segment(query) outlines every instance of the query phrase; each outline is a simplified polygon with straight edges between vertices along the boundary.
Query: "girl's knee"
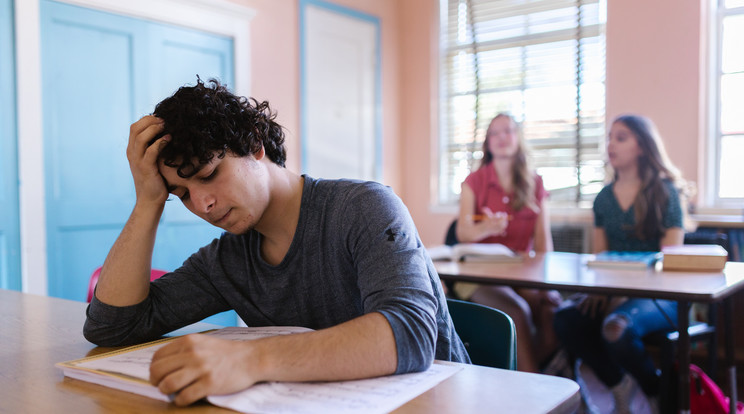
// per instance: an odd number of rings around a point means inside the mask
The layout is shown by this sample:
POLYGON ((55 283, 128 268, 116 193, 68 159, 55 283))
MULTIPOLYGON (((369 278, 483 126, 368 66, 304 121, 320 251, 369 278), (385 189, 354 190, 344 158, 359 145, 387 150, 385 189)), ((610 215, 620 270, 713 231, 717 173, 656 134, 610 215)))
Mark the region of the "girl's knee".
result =
POLYGON ((629 326, 629 321, 627 317, 621 314, 612 314, 603 321, 601 332, 603 339, 610 344, 618 342, 622 338, 629 326))

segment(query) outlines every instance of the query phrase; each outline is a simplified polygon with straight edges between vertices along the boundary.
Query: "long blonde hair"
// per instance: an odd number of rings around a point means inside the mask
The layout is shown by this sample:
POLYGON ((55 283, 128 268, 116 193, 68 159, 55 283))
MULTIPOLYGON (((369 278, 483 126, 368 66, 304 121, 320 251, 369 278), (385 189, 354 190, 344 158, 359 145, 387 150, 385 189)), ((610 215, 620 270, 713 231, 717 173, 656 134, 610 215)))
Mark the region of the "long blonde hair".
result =
MULTIPOLYGON (((533 210, 537 211, 538 207, 535 195, 535 176, 532 170, 525 149, 521 129, 513 116, 505 113, 498 113, 490 122, 496 119, 504 117, 508 119, 517 131, 518 135, 517 151, 514 157, 514 161, 512 165, 512 175, 514 195, 511 199, 510 205, 515 211, 519 211, 525 206, 533 210)), ((483 151, 484 155, 479 168, 483 168, 487 166, 492 162, 494 157, 489 148, 489 138, 487 133, 483 145, 483 151)))

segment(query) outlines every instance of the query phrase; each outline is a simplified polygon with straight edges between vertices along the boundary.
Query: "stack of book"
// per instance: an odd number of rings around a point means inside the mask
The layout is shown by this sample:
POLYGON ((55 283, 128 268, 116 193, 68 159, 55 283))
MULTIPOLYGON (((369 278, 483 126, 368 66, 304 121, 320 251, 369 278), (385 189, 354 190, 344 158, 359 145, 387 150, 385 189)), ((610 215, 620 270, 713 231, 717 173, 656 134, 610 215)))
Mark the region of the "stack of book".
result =
POLYGON ((662 248, 663 258, 663 270, 686 270, 709 271, 720 271, 724 269, 728 256, 728 252, 722 247, 718 245, 690 245, 668 246, 662 248))

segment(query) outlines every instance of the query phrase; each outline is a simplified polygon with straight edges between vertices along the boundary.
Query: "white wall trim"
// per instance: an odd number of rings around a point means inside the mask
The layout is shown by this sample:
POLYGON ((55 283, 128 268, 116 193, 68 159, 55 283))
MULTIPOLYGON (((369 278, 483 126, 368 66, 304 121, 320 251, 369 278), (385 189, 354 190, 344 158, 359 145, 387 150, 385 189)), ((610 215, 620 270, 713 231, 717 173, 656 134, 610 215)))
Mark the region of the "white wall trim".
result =
MULTIPOLYGON (((39 0, 15 1, 15 37, 17 90, 19 189, 22 277, 22 291, 29 293, 47 295, 46 214, 45 207, 44 162, 43 140, 40 7, 39 0)), ((61 2, 108 12, 177 25, 230 37, 234 39, 234 77, 235 83, 234 92, 241 96, 250 96, 250 22, 256 11, 249 7, 223 0, 55 0, 61 2)))
POLYGON ((46 223, 44 191, 42 123, 40 35, 39 1, 15 1, 16 77, 17 86, 19 205, 21 253, 22 291, 30 293, 47 295, 46 223))
POLYGON ((117 0, 54 0, 60 2, 123 15, 178 25, 234 38, 235 56, 235 87, 234 92, 241 96, 250 96, 250 21, 255 15, 255 10, 251 8, 224 0, 129 0, 125 1, 117 0))

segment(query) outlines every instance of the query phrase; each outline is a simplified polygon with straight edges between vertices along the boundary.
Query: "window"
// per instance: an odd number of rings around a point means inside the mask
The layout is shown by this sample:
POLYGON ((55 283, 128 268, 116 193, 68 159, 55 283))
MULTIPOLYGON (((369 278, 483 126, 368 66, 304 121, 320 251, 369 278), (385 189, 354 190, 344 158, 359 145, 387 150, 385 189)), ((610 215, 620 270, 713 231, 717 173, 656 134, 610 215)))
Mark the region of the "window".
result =
POLYGON ((479 166, 482 155, 482 145, 489 122, 498 112, 509 112, 520 122, 533 164, 551 194, 551 201, 576 205, 591 201, 601 188, 604 177, 605 95, 605 69, 604 4, 599 0, 441 0, 442 59, 439 187, 438 200, 439 204, 457 204, 461 183, 471 171, 479 166))
POLYGON ((713 90, 715 94, 716 110, 711 126, 716 129, 712 135, 715 140, 715 158, 711 168, 714 179, 714 195, 711 200, 715 205, 722 206, 740 205, 744 198, 744 188, 739 180, 744 174, 744 165, 741 161, 744 150, 744 119, 741 115, 744 111, 744 51, 740 42, 744 35, 744 0, 720 0, 718 12, 716 16, 718 32, 716 49, 718 53, 715 66, 713 90))

